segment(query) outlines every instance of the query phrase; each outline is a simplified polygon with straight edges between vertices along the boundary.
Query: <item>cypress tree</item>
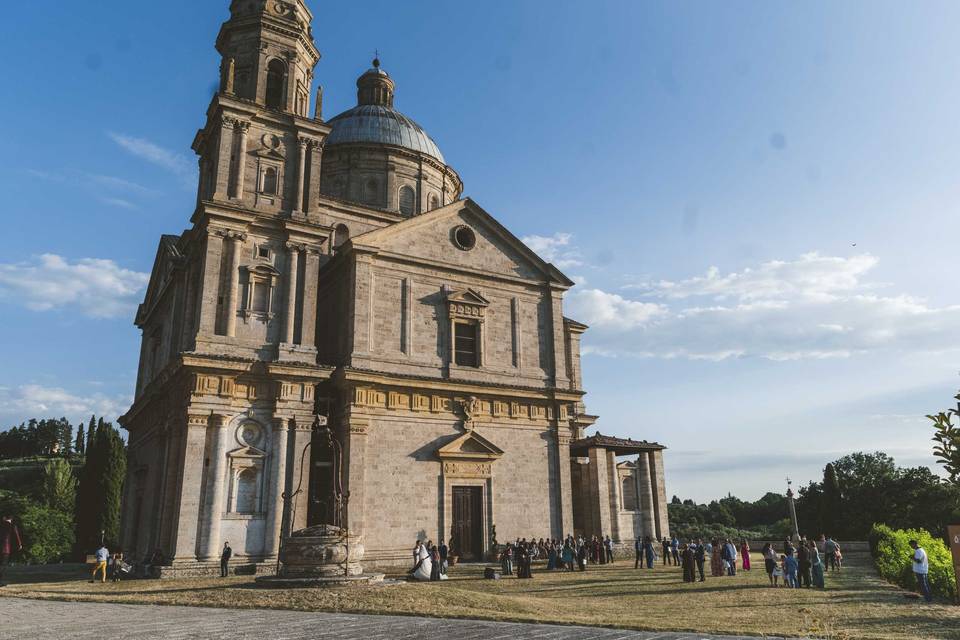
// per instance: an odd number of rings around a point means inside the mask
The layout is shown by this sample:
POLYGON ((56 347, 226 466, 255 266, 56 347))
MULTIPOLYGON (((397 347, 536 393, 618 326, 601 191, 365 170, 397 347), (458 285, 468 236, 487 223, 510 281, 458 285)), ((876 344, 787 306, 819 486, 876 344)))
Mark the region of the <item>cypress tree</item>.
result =
POLYGON ((835 467, 832 463, 828 463, 825 468, 824 473, 823 490, 822 513, 822 522, 829 535, 840 535, 835 531, 842 506, 842 496, 838 478, 835 467))
POLYGON ((86 435, 86 445, 87 451, 93 447, 94 439, 94 432, 96 424, 95 416, 91 415, 86 435))
POLYGON ((76 454, 81 455, 85 455, 85 440, 84 423, 81 421, 78 426, 76 438, 74 446, 74 450, 76 454))
POLYGON ((98 481, 98 507, 96 532, 103 531, 105 540, 112 544, 116 544, 120 537, 121 503, 123 486, 126 470, 126 459, 123 441, 118 431, 109 423, 103 423, 102 438, 98 445, 101 449, 98 455, 99 476, 98 481))

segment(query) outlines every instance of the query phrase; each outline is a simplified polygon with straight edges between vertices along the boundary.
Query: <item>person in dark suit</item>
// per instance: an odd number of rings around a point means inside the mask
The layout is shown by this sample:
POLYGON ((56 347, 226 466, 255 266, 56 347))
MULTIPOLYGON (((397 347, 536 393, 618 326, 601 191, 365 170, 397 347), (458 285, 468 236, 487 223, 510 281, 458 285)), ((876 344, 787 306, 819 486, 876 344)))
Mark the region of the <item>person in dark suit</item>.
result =
POLYGON ((222 550, 220 561, 221 577, 228 577, 228 565, 230 560, 232 556, 232 550, 230 546, 229 547, 229 542, 225 542, 223 552, 222 550))

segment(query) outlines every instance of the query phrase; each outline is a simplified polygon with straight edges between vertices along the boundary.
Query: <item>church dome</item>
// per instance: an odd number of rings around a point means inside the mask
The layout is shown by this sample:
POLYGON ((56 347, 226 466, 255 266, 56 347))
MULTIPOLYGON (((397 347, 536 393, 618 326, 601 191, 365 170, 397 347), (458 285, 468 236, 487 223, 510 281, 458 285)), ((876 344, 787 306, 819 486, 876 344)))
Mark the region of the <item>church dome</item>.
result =
POLYGON ((437 145, 427 133, 414 121, 390 106, 375 104, 361 104, 327 121, 332 130, 326 139, 326 146, 354 143, 366 143, 389 144, 425 154, 444 164, 445 160, 437 145))

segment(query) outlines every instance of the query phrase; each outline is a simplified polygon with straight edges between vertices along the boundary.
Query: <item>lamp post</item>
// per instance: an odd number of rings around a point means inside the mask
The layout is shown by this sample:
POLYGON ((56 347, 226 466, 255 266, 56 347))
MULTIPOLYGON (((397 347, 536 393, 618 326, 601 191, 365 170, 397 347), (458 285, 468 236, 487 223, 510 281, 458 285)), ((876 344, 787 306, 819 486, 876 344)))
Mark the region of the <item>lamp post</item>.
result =
POLYGON ((788 487, 786 495, 788 500, 790 516, 792 521, 793 531, 793 541, 796 542, 800 539, 798 527, 798 522, 795 505, 794 494, 791 487, 792 482, 788 477, 787 480, 788 487))

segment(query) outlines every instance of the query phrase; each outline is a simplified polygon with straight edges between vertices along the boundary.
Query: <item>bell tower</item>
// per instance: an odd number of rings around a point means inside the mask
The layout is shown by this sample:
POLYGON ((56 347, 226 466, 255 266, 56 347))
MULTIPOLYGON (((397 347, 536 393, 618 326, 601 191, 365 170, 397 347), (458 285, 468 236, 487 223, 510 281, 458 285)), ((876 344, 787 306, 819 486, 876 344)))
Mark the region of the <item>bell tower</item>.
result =
POLYGON ((309 112, 312 79, 320 55, 313 41, 311 23, 313 16, 302 0, 234 0, 231 4, 231 17, 222 27, 215 46, 223 58, 221 70, 221 92, 251 101, 264 108, 307 117, 309 112))

